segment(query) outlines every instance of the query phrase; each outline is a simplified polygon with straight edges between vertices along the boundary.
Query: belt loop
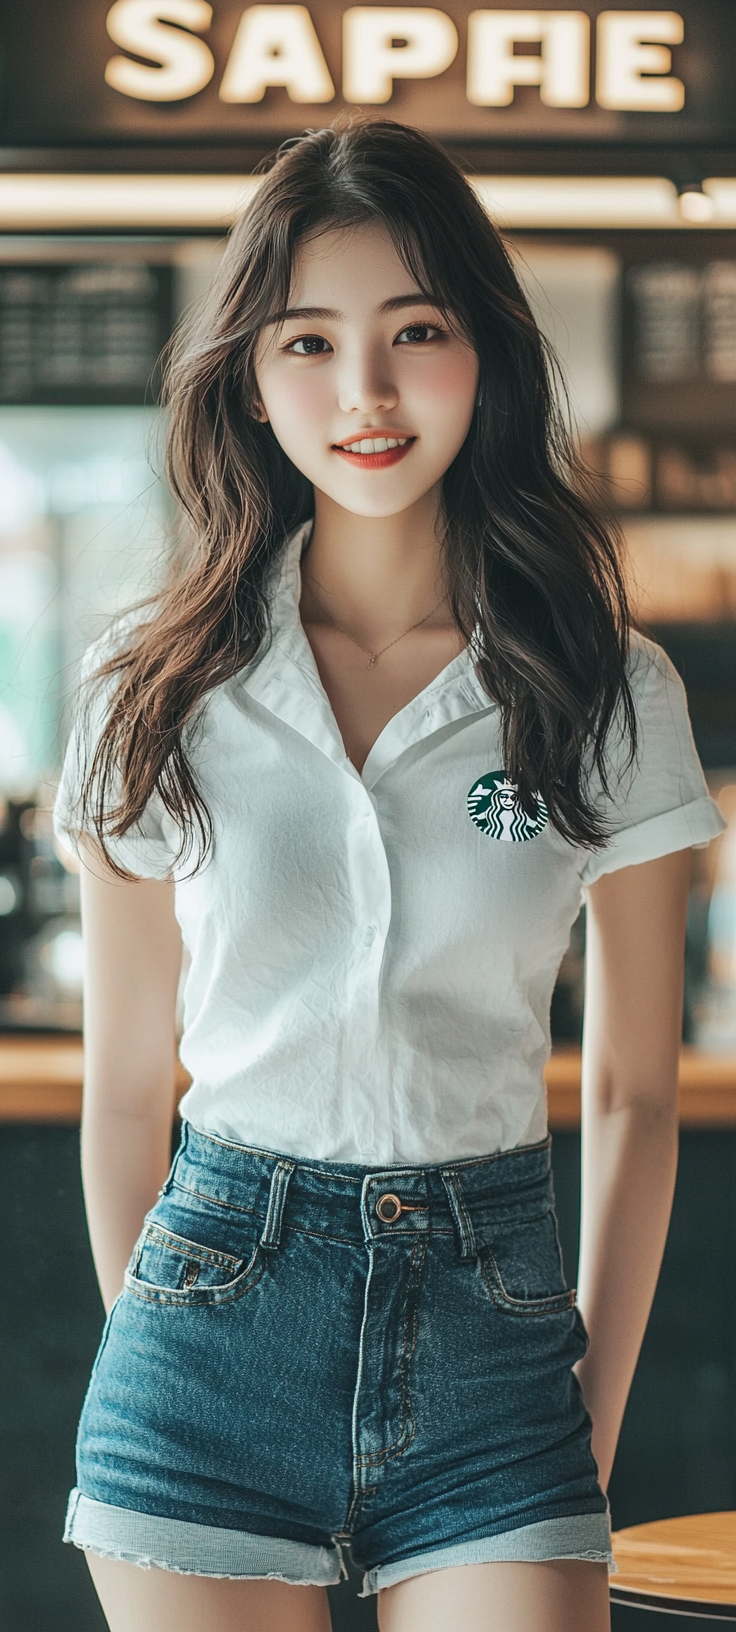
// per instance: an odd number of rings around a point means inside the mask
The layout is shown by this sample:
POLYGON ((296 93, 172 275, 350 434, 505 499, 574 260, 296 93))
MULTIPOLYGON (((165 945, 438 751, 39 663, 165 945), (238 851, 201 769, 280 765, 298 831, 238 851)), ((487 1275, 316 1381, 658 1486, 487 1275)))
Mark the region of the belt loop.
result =
POLYGON ((473 1228, 464 1200, 460 1178, 454 1169, 441 1169, 440 1174, 455 1224, 459 1240, 461 1258, 465 1259, 477 1256, 477 1250, 473 1228))
POLYGON ((280 1160, 275 1167, 272 1175, 267 1213, 260 1244, 264 1249, 277 1248, 280 1243, 281 1227, 287 1190, 296 1163, 280 1160))

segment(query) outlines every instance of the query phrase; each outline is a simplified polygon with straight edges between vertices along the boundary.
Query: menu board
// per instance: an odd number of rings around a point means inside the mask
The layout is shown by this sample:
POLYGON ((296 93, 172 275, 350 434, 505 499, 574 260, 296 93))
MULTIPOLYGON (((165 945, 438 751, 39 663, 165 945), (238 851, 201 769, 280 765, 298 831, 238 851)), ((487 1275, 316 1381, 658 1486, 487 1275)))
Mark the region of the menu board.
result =
POLYGON ((704 335, 704 359, 706 372, 714 380, 736 382, 736 261, 719 260, 711 263, 706 269, 703 281, 704 335))
POLYGON ((703 439, 706 446, 724 434, 732 447, 736 423, 736 258, 704 258, 705 244, 688 244, 687 254, 630 262, 625 281, 623 344, 622 417, 627 427, 646 433, 683 434, 703 439))
POLYGON ((699 269, 667 262, 638 266, 631 272, 630 285, 635 307, 636 325, 635 357, 637 373, 645 380, 663 382, 686 379, 698 370, 700 353, 700 304, 701 274, 699 269))
POLYGON ((635 309, 635 337, 634 358, 636 371, 641 379, 660 383, 680 381, 702 374, 716 381, 736 381, 736 260, 716 260, 701 267, 664 261, 641 265, 631 269, 630 287, 635 309))
POLYGON ((171 267, 133 262, 91 262, 81 263, 17 265, 0 267, 0 402, 4 404, 138 404, 155 396, 157 388, 157 361, 172 327, 171 267))

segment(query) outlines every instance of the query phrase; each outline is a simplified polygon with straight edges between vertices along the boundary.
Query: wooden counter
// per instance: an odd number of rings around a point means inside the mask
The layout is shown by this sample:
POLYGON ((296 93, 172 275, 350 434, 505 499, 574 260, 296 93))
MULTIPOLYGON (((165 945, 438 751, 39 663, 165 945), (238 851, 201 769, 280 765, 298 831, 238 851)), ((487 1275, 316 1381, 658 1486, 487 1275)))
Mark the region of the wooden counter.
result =
MULTIPOLYGON (((83 1054, 80 1038, 0 1035, 0 1121, 15 1122, 78 1123, 80 1115, 83 1054)), ((736 1057, 723 1058, 684 1048, 681 1058, 680 1077, 680 1111, 682 1127, 736 1129, 736 1057)), ((580 1123, 580 1055, 576 1049, 560 1049, 553 1054, 546 1073, 551 1129, 575 1129, 580 1123)), ((180 1089, 183 1094, 189 1078, 180 1070, 180 1089)))
MULTIPOLYGON (((681 1053, 679 1079, 680 1125, 686 1128, 736 1128, 736 1056, 722 1057, 704 1053, 692 1048, 684 1048, 681 1053)), ((577 1049, 556 1050, 550 1059, 546 1073, 550 1125, 553 1131, 580 1127, 580 1055, 577 1049)))

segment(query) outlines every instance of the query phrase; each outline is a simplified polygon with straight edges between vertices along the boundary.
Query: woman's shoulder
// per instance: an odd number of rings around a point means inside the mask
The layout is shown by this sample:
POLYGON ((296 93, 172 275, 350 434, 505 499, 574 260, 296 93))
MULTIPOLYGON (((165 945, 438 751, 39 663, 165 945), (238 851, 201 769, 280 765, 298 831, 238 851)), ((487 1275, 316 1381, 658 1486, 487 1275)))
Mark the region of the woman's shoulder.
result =
POLYGON ((630 632, 627 662, 627 676, 635 703, 652 693, 665 692, 670 687, 674 687, 676 691, 684 693, 682 680, 663 647, 636 629, 630 632))
POLYGON ((606 846, 586 857, 581 877, 584 884, 592 884, 601 874, 654 859, 675 850, 708 843, 724 827, 716 806, 709 795, 692 732, 683 682, 663 648, 637 631, 631 635, 627 667, 636 724, 636 741, 633 754, 622 716, 610 732, 605 753, 606 786, 592 778, 610 832, 606 846))
POLYGON ((637 630, 630 635, 626 667, 633 721, 622 696, 606 737, 602 764, 591 775, 591 783, 604 803, 625 804, 646 785, 654 789, 681 775, 684 765, 695 777, 702 777, 692 733, 685 690, 681 679, 663 647, 637 630))

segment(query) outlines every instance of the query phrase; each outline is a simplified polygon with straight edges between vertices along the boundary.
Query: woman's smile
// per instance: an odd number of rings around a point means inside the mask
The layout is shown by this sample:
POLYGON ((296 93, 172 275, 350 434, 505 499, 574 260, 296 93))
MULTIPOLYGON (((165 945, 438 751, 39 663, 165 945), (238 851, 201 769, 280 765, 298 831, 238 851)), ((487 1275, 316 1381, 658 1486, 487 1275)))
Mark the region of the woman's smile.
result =
POLYGON ((355 436, 351 441, 332 444, 332 451, 336 453, 348 463, 360 468, 377 470, 384 469, 398 462, 409 453, 416 440, 415 436, 399 436, 386 431, 381 431, 355 436))

